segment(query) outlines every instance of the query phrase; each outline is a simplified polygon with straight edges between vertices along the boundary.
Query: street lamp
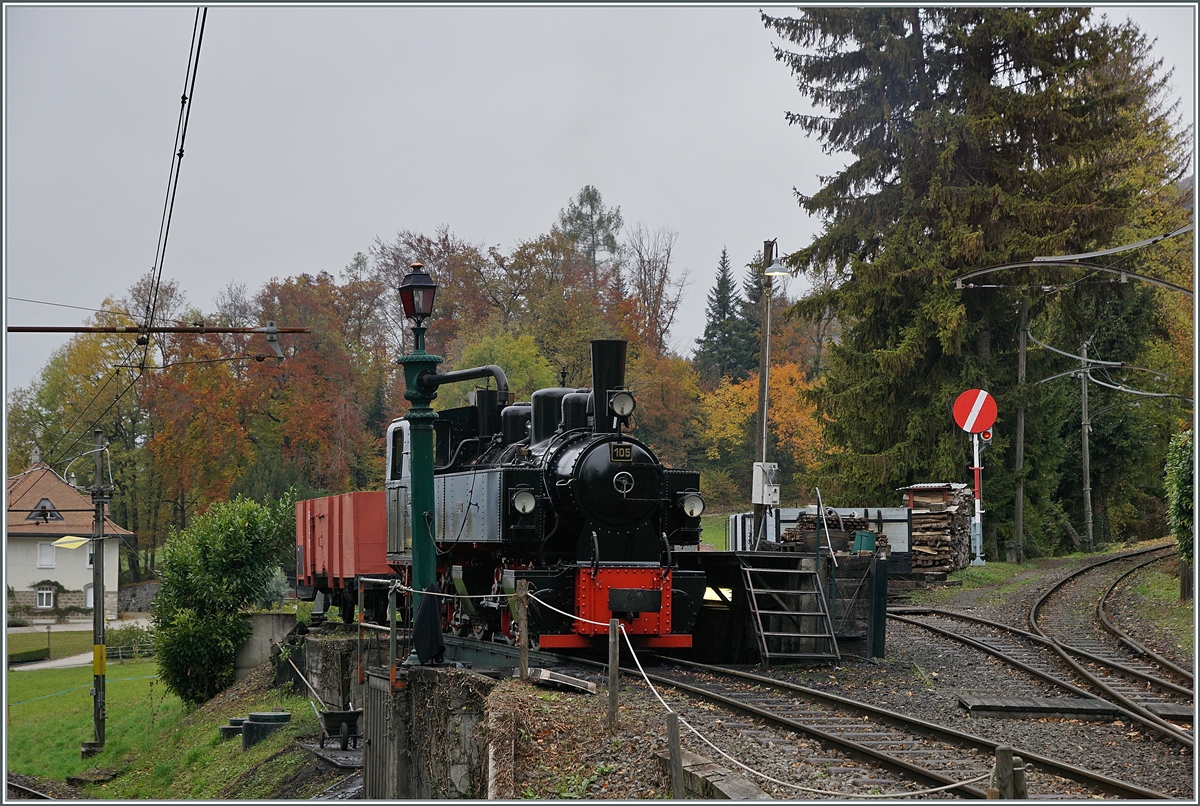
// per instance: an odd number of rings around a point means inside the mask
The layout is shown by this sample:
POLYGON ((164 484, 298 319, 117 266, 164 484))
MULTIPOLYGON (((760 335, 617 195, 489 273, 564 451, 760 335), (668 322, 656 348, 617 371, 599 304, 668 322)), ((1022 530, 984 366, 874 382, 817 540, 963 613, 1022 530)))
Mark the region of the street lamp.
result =
MULTIPOLYGON (((423 384, 424 376, 434 374, 443 357, 426 353, 424 321, 431 315, 437 286, 420 262, 414 262, 398 288, 405 315, 412 322, 413 352, 396 360, 404 369, 406 389, 404 397, 412 403, 405 418, 410 424, 411 455, 412 547, 412 585, 415 591, 423 591, 436 580, 434 537, 434 422, 438 417, 429 404, 436 398, 436 387, 423 384)), ((420 596, 414 595, 414 615, 420 596)))
POLYGON ((758 418, 760 447, 759 454, 760 461, 755 465, 755 482, 753 489, 755 547, 761 541, 765 527, 766 508, 772 503, 778 504, 777 468, 766 464, 767 454, 769 374, 770 313, 773 278, 790 274, 777 256, 777 239, 764 241, 763 256, 764 273, 762 303, 763 307, 762 318, 763 325, 760 340, 759 407, 758 418))
MULTIPOLYGON (((414 321, 414 326, 421 326, 424 320, 431 315, 437 286, 420 262, 414 262, 410 267, 410 271, 403 279, 399 288, 399 293, 406 317, 414 321)), ((422 345, 419 349, 424 350, 422 345)))

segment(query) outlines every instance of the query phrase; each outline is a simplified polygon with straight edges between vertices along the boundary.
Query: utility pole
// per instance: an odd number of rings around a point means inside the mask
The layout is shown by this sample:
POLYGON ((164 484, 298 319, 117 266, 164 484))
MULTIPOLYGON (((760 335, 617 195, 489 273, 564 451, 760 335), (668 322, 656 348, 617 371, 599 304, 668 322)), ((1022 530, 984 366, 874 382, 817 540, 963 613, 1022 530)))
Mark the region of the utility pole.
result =
POLYGON ((1091 552, 1093 547, 1093 519, 1090 476, 1090 464, 1089 441, 1090 421, 1088 411, 1088 342, 1084 341, 1081 352, 1081 387, 1082 421, 1081 433, 1082 447, 1082 465, 1084 508, 1086 531, 1085 551, 1091 552))
MULTIPOLYGON (((760 325, 760 364, 758 399, 757 432, 760 442, 759 461, 765 463, 767 459, 766 452, 768 424, 769 356, 771 294, 773 278, 766 272, 772 263, 774 240, 766 240, 762 252, 763 268, 760 325)), ((761 539, 765 526, 766 504, 756 503, 753 506, 753 546, 761 539)))
POLYGON ((103 432, 98 429, 94 431, 94 480, 91 493, 94 506, 93 563, 93 666, 94 680, 93 691, 94 741, 82 743, 81 755, 85 759, 103 750, 105 742, 105 727, 106 715, 105 692, 106 658, 104 612, 104 558, 104 527, 105 505, 110 499, 103 481, 103 432))
POLYGON ((1018 370, 1018 386, 1021 396, 1021 403, 1017 415, 1015 443, 1015 480, 1016 484, 1014 510, 1014 557, 1005 557, 1010 562, 1023 562, 1023 513, 1024 505, 1023 482, 1025 416, 1024 386, 1026 377, 1027 339, 1029 298, 1022 297, 1020 308, 1018 370))

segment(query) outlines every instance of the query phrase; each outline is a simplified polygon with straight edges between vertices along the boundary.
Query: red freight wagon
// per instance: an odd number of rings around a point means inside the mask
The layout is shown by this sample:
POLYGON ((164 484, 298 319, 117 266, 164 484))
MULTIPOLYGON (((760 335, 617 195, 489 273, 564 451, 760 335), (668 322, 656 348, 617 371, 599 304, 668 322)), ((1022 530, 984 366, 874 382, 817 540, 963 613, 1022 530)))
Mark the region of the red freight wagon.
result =
POLYGON ((312 600, 317 592, 325 593, 329 603, 338 605, 343 614, 352 613, 357 599, 357 578, 389 576, 393 574, 386 561, 387 542, 385 493, 381 491, 365 491, 296 501, 296 552, 298 593, 302 599, 312 600))

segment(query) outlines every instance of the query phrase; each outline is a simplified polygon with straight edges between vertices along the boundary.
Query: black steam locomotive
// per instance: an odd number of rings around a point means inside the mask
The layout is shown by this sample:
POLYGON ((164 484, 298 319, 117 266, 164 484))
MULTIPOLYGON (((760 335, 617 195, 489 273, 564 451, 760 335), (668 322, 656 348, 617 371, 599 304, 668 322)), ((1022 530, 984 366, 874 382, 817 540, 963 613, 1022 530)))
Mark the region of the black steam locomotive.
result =
MULTIPOLYGON (((528 580, 532 594, 551 607, 534 604, 529 615, 530 638, 543 649, 579 649, 593 646, 612 618, 621 619, 629 636, 642 647, 689 648, 705 585, 703 572, 679 570, 672 556, 676 550, 694 550, 701 539, 699 473, 665 468, 648 445, 624 433, 636 404, 625 384, 626 341, 604 340, 592 342, 592 389, 558 387, 536 390, 528 402, 507 404, 507 381, 498 366, 447 374, 461 379, 494 375, 498 389, 476 389, 472 405, 440 411, 435 426, 435 537, 438 578, 444 592, 457 595, 446 609, 445 629, 486 640, 513 641, 516 624, 508 604, 519 580, 528 580)), ((389 427, 387 457, 387 565, 402 576, 411 564, 411 520, 408 422, 399 419, 389 427)))

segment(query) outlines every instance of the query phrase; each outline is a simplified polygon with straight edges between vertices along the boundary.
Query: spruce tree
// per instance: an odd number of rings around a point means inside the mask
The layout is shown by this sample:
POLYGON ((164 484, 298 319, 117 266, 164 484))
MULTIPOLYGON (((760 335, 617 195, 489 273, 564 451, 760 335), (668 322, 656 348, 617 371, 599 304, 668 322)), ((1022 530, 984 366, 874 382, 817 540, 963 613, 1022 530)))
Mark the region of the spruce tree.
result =
POLYGON ((1063 369, 1062 359, 1042 351, 1030 352, 1027 384, 1016 386, 1017 309, 1020 298, 1029 297, 1036 332, 1062 331, 1060 346, 1078 348, 1078 338, 1116 327, 1128 336, 1109 360, 1133 361, 1153 333, 1151 302, 1145 292, 1079 283, 1068 294, 1042 294, 1042 286, 1066 287, 1080 280, 1083 272, 1043 268, 1008 271, 989 288, 956 290, 951 278, 973 269, 1101 249, 1171 230, 1181 212, 1164 204, 1162 190, 1180 178, 1185 148, 1158 104, 1168 75, 1158 79, 1144 38, 1132 24, 1095 20, 1087 8, 804 8, 797 19, 762 16, 765 25, 797 48, 776 47, 775 54, 795 75, 801 92, 829 114, 788 113, 788 121, 849 158, 847 166, 799 202, 806 213, 825 222, 815 240, 787 261, 803 274, 834 279, 827 289, 798 303, 797 312, 812 315, 831 305, 843 323, 842 343, 830 345, 817 401, 829 423, 827 437, 838 448, 819 476, 828 500, 851 505, 895 499, 894 488, 910 482, 965 479, 970 442, 951 422, 948 407, 959 392, 978 386, 993 392, 1000 404, 996 443, 986 457, 989 519, 1011 529, 1011 431, 1019 404, 1026 406, 1026 534, 1056 532, 1064 504, 1067 458, 1079 452, 1079 424, 1069 424, 1079 389, 1031 382, 1063 369), (1067 297, 1093 320, 1088 334, 1058 315, 1067 297))
POLYGON ((735 288, 727 248, 723 248, 719 261, 716 281, 707 298, 705 334, 696 341, 697 347, 692 361, 704 382, 714 385, 726 377, 738 382, 745 378, 754 363, 751 327, 741 316, 742 299, 735 288))

